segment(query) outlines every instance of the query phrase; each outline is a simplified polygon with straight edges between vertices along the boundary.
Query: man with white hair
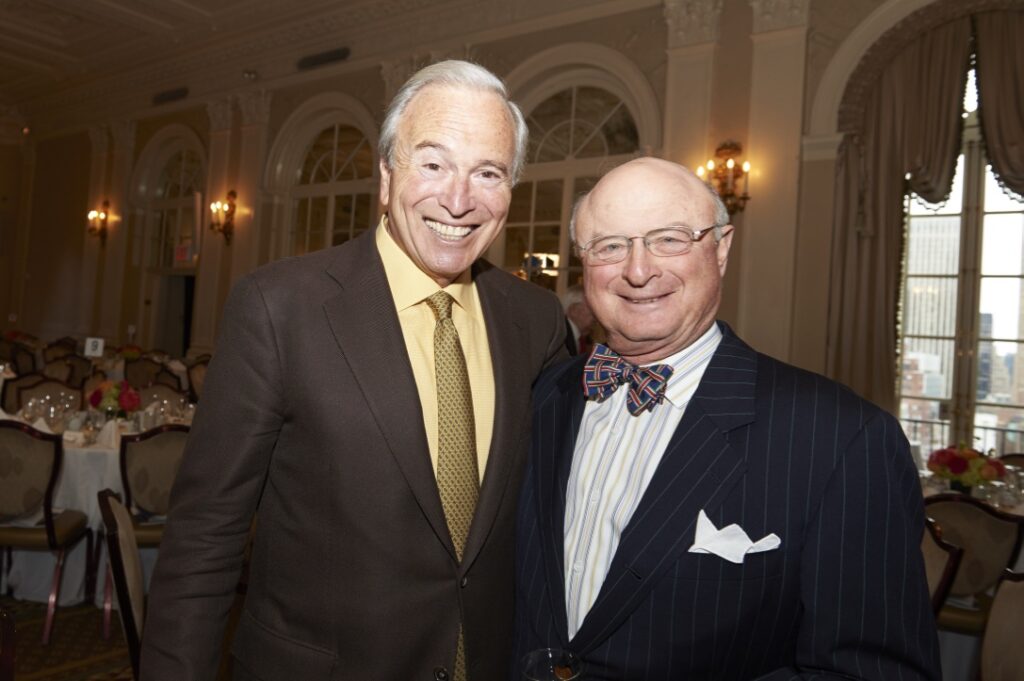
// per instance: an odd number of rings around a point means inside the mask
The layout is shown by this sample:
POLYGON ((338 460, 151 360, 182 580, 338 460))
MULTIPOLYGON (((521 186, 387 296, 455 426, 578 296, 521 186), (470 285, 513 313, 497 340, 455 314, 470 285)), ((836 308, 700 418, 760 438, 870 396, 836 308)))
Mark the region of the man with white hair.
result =
POLYGON ((142 677, 150 681, 207 681, 215 677, 225 620, 233 598, 253 517, 257 516, 245 606, 232 646, 235 678, 265 680, 492 681, 508 670, 511 637, 514 506, 524 464, 531 383, 543 368, 564 353, 564 320, 556 297, 479 259, 505 225, 513 186, 522 168, 527 132, 522 116, 494 74, 467 62, 447 61, 422 69, 403 86, 389 107, 380 140, 380 199, 386 211, 378 228, 338 247, 269 264, 238 282, 226 304, 219 341, 172 497, 171 511, 151 589, 142 653, 142 677))

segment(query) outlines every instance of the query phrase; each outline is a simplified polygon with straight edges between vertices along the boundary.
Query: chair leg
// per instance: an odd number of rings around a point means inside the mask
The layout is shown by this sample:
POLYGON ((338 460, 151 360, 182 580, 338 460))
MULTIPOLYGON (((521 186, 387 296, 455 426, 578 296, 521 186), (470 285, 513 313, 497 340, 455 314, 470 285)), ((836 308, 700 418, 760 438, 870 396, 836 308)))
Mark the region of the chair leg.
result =
POLYGON ((99 537, 94 535, 92 529, 87 529, 86 533, 87 543, 86 572, 85 595, 86 600, 91 603, 94 600, 97 576, 98 558, 98 551, 95 550, 95 546, 99 544, 99 537))
POLYGON ((47 613, 42 636, 42 645, 48 645, 52 631, 58 601, 65 555, 65 551, 62 547, 58 552, 56 565, 54 570, 53 581, 48 601, 47 613))
POLYGON ((102 636, 104 640, 109 640, 110 636, 112 613, 112 593, 113 589, 112 578, 112 572, 108 562, 105 579, 103 606, 103 631, 102 636))

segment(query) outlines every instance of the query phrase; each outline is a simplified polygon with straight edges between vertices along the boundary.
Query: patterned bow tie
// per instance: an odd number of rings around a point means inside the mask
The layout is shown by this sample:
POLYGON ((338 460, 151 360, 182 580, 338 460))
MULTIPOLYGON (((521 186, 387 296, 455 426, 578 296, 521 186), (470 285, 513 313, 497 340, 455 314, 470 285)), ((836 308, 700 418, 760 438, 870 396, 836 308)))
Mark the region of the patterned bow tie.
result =
POLYGON ((636 415, 664 401, 666 385, 673 372, 672 366, 664 364, 642 367, 638 367, 624 360, 616 353, 602 344, 596 344, 593 349, 584 368, 583 381, 583 388, 586 398, 602 401, 608 397, 622 384, 629 382, 629 392, 627 400, 627 407, 631 415, 636 415))

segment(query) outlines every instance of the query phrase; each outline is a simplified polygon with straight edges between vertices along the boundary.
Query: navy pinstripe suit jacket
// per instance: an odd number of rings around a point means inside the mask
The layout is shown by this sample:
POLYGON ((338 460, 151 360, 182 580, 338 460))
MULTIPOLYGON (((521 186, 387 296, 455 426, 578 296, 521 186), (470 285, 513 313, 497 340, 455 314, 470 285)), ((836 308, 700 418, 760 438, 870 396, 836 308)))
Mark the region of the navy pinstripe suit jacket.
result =
POLYGON ((575 637, 568 641, 564 589, 563 526, 566 488, 576 436, 584 408, 581 381, 584 358, 578 357, 549 369, 536 384, 531 458, 520 500, 517 533, 516 660, 536 647, 562 647, 576 652, 584 661, 586 680, 717 681, 757 679, 874 679, 887 681, 940 678, 937 639, 920 553, 924 514, 917 473, 897 420, 834 382, 756 353, 720 322, 724 336, 644 496, 626 528, 598 597, 575 637), (779 549, 747 555, 739 565, 710 554, 689 553, 701 508, 718 528, 737 522, 754 541, 774 531, 782 540, 779 549))

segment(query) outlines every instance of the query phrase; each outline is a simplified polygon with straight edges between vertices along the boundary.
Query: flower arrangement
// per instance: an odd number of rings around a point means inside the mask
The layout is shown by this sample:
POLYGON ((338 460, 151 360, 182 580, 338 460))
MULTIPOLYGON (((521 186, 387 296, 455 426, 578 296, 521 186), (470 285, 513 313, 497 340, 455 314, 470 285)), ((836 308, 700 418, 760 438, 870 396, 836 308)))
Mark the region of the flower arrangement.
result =
POLYGON ((136 360, 140 358, 143 351, 141 347, 132 344, 128 344, 118 348, 118 353, 124 360, 136 360))
POLYGON ((89 402, 94 408, 104 411, 114 411, 128 413, 135 411, 140 407, 141 401, 139 394, 125 381, 116 382, 110 381, 103 381, 89 396, 89 402))
POLYGON ((986 481, 996 480, 1006 476, 1006 469, 1002 462, 975 449, 962 446, 956 447, 952 446, 937 450, 930 454, 927 465, 928 469, 940 477, 956 482, 967 487, 972 487, 986 481))

